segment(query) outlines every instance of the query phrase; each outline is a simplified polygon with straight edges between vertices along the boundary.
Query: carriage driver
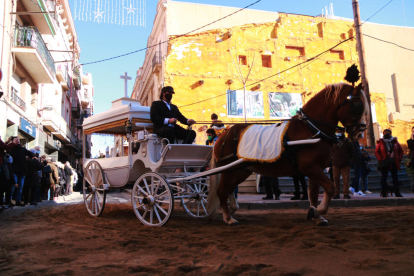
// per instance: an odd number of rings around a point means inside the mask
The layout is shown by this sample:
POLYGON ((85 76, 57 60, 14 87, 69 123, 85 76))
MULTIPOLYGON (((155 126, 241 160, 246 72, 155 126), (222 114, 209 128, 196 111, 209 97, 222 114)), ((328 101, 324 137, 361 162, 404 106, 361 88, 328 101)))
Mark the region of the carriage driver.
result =
POLYGON ((184 144, 192 144, 196 136, 195 131, 191 130, 186 130, 175 123, 178 121, 185 125, 191 125, 196 122, 192 119, 188 119, 182 115, 177 106, 171 103, 172 95, 174 92, 173 87, 167 86, 162 88, 160 97, 160 101, 154 101, 151 106, 150 113, 150 117, 153 124, 153 132, 158 135, 162 137, 167 138, 172 145, 176 139, 184 139, 184 144))

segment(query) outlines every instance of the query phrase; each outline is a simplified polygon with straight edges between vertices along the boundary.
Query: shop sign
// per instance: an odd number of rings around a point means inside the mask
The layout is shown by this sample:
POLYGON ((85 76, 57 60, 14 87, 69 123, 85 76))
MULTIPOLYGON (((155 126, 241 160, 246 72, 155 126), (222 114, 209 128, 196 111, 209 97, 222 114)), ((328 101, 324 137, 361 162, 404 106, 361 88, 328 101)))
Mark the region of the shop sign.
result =
POLYGON ((21 118, 20 126, 20 130, 26 133, 34 138, 36 138, 36 127, 31 124, 26 120, 23 118, 21 118))

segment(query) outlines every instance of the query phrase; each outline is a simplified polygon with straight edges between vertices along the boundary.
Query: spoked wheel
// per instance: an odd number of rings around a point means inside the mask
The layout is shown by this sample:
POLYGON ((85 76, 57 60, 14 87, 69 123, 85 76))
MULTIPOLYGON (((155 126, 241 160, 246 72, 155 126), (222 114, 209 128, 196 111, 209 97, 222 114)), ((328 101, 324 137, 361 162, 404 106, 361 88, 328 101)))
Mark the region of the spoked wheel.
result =
POLYGON ((192 217, 197 218, 207 218, 209 215, 207 211, 207 202, 209 186, 207 183, 203 183, 199 182, 201 183, 189 184, 186 185, 187 193, 191 194, 191 197, 187 197, 181 198, 181 202, 184 209, 186 213, 192 217))
POLYGON ((169 183, 159 174, 150 172, 145 174, 138 178, 133 187, 131 198, 132 206, 137 217, 144 225, 151 226, 163 226, 169 219, 174 207, 174 197, 169 183))
POLYGON ((97 217, 101 215, 104 209, 105 205, 106 197, 104 181, 104 177, 102 169, 98 162, 94 161, 90 161, 86 167, 85 172, 83 183, 83 193, 84 201, 86 208, 91 216, 97 217))

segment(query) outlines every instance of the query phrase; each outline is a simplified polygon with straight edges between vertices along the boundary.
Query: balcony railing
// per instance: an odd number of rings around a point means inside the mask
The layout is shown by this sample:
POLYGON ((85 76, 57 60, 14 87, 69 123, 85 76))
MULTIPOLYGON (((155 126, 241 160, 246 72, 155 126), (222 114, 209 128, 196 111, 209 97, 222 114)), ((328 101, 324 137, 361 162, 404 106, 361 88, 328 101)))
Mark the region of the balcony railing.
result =
POLYGON ((84 119, 77 119, 76 122, 76 127, 78 128, 82 128, 83 120, 84 119))
POLYGON ((49 72, 52 76, 56 76, 56 71, 54 61, 41 36, 39 32, 36 27, 23 27, 17 26, 15 29, 15 34, 14 47, 28 47, 36 49, 42 60, 49 72))
POLYGON ((24 111, 26 111, 26 104, 21 98, 17 96, 17 91, 12 88, 11 95, 11 101, 15 103, 18 106, 24 111))
POLYGON ((162 56, 160 51, 156 51, 153 58, 152 63, 153 71, 156 70, 158 70, 162 65, 162 56))

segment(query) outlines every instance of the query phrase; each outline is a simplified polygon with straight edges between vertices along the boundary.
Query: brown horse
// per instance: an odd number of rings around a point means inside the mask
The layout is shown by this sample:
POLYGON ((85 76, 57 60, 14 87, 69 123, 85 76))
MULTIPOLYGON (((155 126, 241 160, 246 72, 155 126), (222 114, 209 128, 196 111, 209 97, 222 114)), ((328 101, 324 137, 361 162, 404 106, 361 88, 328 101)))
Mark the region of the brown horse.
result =
MULTIPOLYGON (((233 169, 210 177, 210 189, 208 203, 208 213, 214 213, 220 203, 223 210, 223 219, 229 226, 238 222, 230 215, 238 209, 233 193, 236 186, 241 183, 253 172, 272 177, 291 176, 299 172, 309 178, 309 192, 310 208, 308 212, 308 219, 315 219, 317 225, 328 225, 327 221, 320 215, 327 213, 330 202, 334 194, 334 185, 324 172, 324 168, 328 167, 331 161, 333 144, 338 142, 335 134, 338 122, 345 126, 348 137, 351 141, 356 141, 361 137, 363 129, 362 118, 368 108, 367 100, 360 84, 357 88, 347 84, 341 83, 327 86, 304 105, 300 114, 293 117, 288 127, 287 134, 289 141, 302 140, 317 136, 322 139, 319 143, 290 147, 290 156, 283 156, 277 161, 273 163, 261 163, 245 162, 233 169), (324 190, 324 196, 321 204, 317 206, 320 185, 324 190), (227 204, 229 198, 231 213, 227 204)), ((237 147, 241 133, 248 125, 244 124, 237 124, 222 134, 215 144, 211 167, 218 167, 226 165, 237 160, 234 152, 237 147)))

